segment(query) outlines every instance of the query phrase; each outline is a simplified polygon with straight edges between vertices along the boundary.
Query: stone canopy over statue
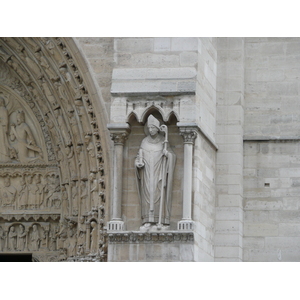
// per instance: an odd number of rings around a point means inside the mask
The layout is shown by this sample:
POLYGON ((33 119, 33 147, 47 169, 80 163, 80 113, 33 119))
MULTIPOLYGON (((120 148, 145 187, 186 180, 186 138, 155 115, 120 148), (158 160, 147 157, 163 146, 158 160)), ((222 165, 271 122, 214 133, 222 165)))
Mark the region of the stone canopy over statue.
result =
POLYGON ((136 174, 139 197, 141 202, 142 218, 142 225, 141 230, 156 226, 157 229, 166 228, 170 225, 170 221, 172 194, 172 186, 174 170, 176 160, 176 156, 170 148, 168 142, 168 129, 166 125, 160 125, 160 121, 152 115, 150 115, 145 126, 145 131, 147 135, 142 142, 137 156, 135 162, 136 174))

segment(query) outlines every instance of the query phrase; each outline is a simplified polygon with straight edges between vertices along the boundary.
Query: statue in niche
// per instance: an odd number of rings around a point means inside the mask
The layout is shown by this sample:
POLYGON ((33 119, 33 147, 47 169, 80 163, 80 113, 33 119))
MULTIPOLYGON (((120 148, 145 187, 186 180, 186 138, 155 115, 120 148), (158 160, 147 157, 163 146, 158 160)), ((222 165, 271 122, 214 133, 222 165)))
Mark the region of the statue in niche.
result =
POLYGON ((14 147, 17 152, 19 161, 22 163, 27 163, 32 162, 38 159, 42 159, 42 152, 41 148, 36 145, 34 137, 30 128, 25 122, 25 116, 23 110, 17 110, 17 125, 13 124, 11 126, 10 136, 10 140, 16 144, 14 147), (38 153, 38 156, 35 154, 38 153))
POLYGON ((96 206, 98 204, 99 200, 99 183, 97 179, 96 178, 96 174, 94 173, 90 173, 91 191, 91 207, 96 206))
POLYGON ((60 187, 59 182, 55 182, 57 181, 56 178, 51 178, 53 177, 49 176, 47 178, 47 186, 45 191, 47 194, 47 195, 44 202, 47 207, 54 207, 54 206, 59 208, 60 206, 60 202, 59 197, 60 187))
POLYGON ((170 223, 171 202, 172 192, 172 186, 173 176, 176 159, 175 155, 168 145, 168 129, 166 125, 160 125, 160 121, 152 115, 150 115, 145 126, 145 131, 147 135, 142 142, 137 156, 135 160, 136 176, 137 180, 139 197, 141 202, 142 214, 142 225, 141 230, 147 229, 154 225, 159 229, 163 227, 167 228, 170 223))
POLYGON ((46 122, 49 129, 50 134, 53 142, 53 144, 57 145, 59 141, 58 135, 56 131, 54 121, 53 123, 53 118, 51 114, 52 113, 48 113, 46 114, 45 115, 45 122, 46 122))
POLYGON ((61 110, 62 109, 58 108, 54 110, 54 115, 57 121, 62 134, 63 139, 64 143, 64 145, 70 145, 71 143, 71 137, 66 125, 65 121, 62 115, 61 110))
POLYGON ((26 237, 26 233, 24 229, 23 224, 22 226, 20 223, 19 228, 17 243, 17 250, 23 251, 25 247, 26 237))
POLYGON ((71 181, 71 198, 73 202, 73 206, 72 204, 73 210, 73 215, 78 215, 78 196, 77 198, 78 194, 77 185, 76 181, 71 181))
POLYGON ((77 170, 75 163, 75 156, 74 149, 72 145, 68 145, 70 146, 65 147, 65 152, 68 160, 69 168, 71 174, 71 178, 72 180, 76 180, 78 179, 78 175, 77 170))
POLYGON ((61 182, 63 183, 67 183, 69 180, 69 171, 67 158, 63 152, 61 150, 60 144, 56 147, 57 160, 60 164, 61 176, 61 182))
POLYGON ((63 185, 61 188, 61 194, 62 210, 62 214, 63 216, 67 216, 69 213, 69 207, 68 194, 65 186, 63 185))
POLYGON ((35 209, 36 207, 37 198, 38 194, 38 188, 36 184, 34 183, 33 182, 33 177, 32 175, 28 175, 27 178, 28 197, 28 208, 31 209, 35 209))
POLYGON ((68 256, 75 256, 76 254, 77 240, 76 227, 76 223, 70 222, 69 221, 68 228, 68 243, 69 241, 68 250, 68 256))
POLYGON ((33 228, 31 235, 31 240, 30 238, 31 244, 31 250, 36 251, 38 251, 40 247, 41 240, 37 226, 37 224, 36 226, 34 223, 33 228))
POLYGON ((88 210, 88 205, 87 201, 88 195, 86 184, 86 182, 85 181, 81 181, 80 186, 80 200, 81 198, 80 205, 80 209, 81 213, 87 212, 88 210))
POLYGON ((98 239, 96 238, 98 237, 97 230, 97 223, 94 221, 92 221, 91 224, 92 230, 90 234, 91 239, 91 243, 90 252, 92 254, 96 254, 97 252, 98 247, 97 246, 98 239))
POLYGON ((17 242, 17 233, 15 231, 15 227, 13 226, 11 226, 9 231, 8 238, 8 248, 9 250, 14 251, 16 250, 17 242))
POLYGON ((75 100, 75 107, 77 111, 77 113, 81 121, 81 123, 83 130, 84 134, 88 134, 89 133, 91 129, 90 130, 90 125, 91 125, 83 103, 82 100, 75 100))
POLYGON ((9 148, 8 137, 7 139, 8 131, 8 121, 9 123, 8 115, 8 111, 5 106, 5 102, 4 98, 0 97, 0 142, 1 140, 0 147, 0 162, 5 162, 10 161, 9 148))
POLYGON ((89 155, 88 154, 90 169, 91 171, 95 171, 96 170, 95 161, 95 147, 93 143, 91 135, 87 134, 85 136, 85 143, 87 151, 89 155))
POLYGON ((5 177, 4 180, 4 187, 2 187, 2 205, 5 206, 11 206, 15 204, 16 195, 17 191, 15 187, 11 186, 11 184, 10 177, 5 177))
POLYGON ((40 207, 42 205, 44 198, 45 186, 41 181, 41 175, 39 174, 36 175, 35 183, 37 187, 36 202, 37 207, 40 207))
POLYGON ((50 251, 54 251, 58 248, 56 248, 57 240, 57 234, 59 229, 58 225, 56 226, 53 224, 51 224, 51 230, 49 234, 49 249, 50 251))
POLYGON ((86 179, 88 177, 86 169, 85 158, 82 145, 77 145, 76 147, 76 151, 78 159, 78 165, 80 173, 80 177, 86 179))
POLYGON ((27 85, 31 82, 31 80, 25 71, 20 66, 17 60, 14 56, 11 56, 9 60, 7 62, 8 65, 12 67, 14 71, 18 74, 27 85))
POLYGON ((36 74, 37 77, 41 77, 42 75, 42 73, 38 65, 29 57, 24 49, 22 49, 22 50, 19 54, 19 55, 27 65, 32 72, 36 74))
POLYGON ((19 209, 26 209, 26 208, 28 204, 28 190, 26 182, 24 177, 20 177, 20 189, 18 193, 18 199, 19 209))
POLYGON ((86 239, 86 234, 85 223, 84 225, 85 218, 83 217, 81 217, 79 221, 78 238, 78 252, 81 253, 81 251, 84 251, 86 239))
POLYGON ((70 105, 69 105, 67 110, 68 118, 69 116, 69 121, 71 128, 71 129, 73 136, 74 144, 82 144, 82 139, 81 141, 80 133, 77 120, 76 119, 75 113, 73 107, 70 105))
POLYGON ((45 56, 43 55, 42 51, 38 51, 34 53, 36 58, 40 63, 40 64, 44 69, 46 73, 50 78, 50 79, 54 81, 59 79, 59 78, 51 68, 45 56))

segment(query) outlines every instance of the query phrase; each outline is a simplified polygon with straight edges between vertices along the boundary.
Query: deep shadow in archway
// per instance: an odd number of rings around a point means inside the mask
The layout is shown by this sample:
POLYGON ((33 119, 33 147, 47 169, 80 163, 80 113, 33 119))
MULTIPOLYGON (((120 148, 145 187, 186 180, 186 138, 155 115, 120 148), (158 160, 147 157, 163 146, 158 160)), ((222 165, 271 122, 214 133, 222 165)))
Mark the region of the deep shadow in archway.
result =
POLYGON ((32 254, 0 254, 0 262, 32 262, 32 254))

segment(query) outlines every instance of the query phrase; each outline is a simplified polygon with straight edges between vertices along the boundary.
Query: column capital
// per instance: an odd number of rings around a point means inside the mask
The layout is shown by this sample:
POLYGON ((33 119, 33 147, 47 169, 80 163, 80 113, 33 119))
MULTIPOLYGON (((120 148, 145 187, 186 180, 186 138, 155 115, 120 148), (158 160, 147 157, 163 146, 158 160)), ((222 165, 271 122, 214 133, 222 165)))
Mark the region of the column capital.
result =
POLYGON ((122 124, 108 124, 107 127, 109 129, 111 138, 114 142, 115 145, 124 145, 125 142, 131 130, 130 129, 130 125, 126 123, 122 124))
POLYGON ((183 138, 185 145, 186 143, 190 144, 194 144, 194 142, 197 136, 197 128, 195 127, 191 127, 185 126, 183 127, 179 127, 180 134, 183 138))

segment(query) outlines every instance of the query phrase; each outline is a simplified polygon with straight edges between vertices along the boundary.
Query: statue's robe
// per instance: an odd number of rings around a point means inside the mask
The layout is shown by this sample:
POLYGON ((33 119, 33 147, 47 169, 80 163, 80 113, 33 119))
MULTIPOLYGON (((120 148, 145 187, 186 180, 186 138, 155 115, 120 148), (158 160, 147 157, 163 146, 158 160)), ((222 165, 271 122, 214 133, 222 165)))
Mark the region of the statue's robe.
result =
POLYGON ((160 133, 154 140, 149 135, 142 141, 137 159, 145 165, 141 168, 136 167, 136 175, 139 195, 141 203, 142 213, 142 223, 158 223, 159 219, 160 203, 162 192, 162 188, 164 188, 163 195, 162 224, 169 225, 170 223, 171 204, 172 192, 172 186, 174 170, 176 160, 176 156, 168 146, 168 156, 163 156, 164 140, 164 136, 160 133), (164 181, 164 186, 162 186, 164 181))

